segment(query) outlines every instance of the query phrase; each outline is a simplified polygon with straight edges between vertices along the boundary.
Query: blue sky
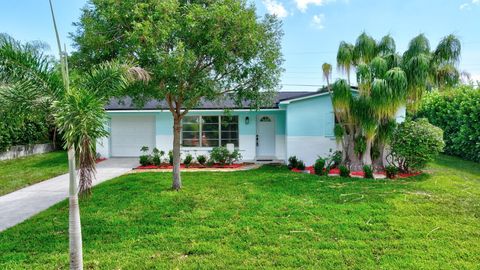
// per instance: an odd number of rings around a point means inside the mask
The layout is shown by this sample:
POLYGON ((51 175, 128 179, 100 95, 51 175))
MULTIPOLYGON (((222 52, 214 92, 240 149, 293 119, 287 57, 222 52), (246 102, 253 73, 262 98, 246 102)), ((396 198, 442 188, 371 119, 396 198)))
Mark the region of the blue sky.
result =
MULTIPOLYGON (((410 39, 420 33, 425 33, 434 48, 442 36, 452 33, 456 34, 462 41, 462 58, 459 69, 471 73, 474 78, 480 80, 480 0, 279 0, 252 0, 257 8, 258 14, 273 13, 282 18, 285 35, 283 41, 284 64, 285 72, 282 77, 283 90, 314 90, 325 83, 321 75, 321 66, 325 61, 335 66, 335 58, 338 45, 342 39, 353 43, 360 32, 365 31, 377 39, 386 34, 391 34, 397 42, 397 50, 403 53, 410 39)), ((47 0, 16 0, 14 1, 2 1, 0 12, 0 32, 5 32, 16 38, 24 41, 35 40, 42 40, 50 44, 56 52, 54 35, 47 0)), ((73 22, 77 21, 80 15, 80 8, 85 5, 86 0, 56 0, 54 3, 62 40, 69 46, 68 32, 74 31, 73 22)), ((334 71, 334 78, 344 76, 334 71)))

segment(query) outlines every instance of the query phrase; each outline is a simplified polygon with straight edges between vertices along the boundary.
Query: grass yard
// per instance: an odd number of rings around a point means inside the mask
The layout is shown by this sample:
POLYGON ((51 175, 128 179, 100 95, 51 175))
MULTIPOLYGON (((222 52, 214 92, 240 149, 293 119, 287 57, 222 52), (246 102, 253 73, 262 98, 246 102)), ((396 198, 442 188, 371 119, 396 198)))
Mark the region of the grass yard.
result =
POLYGON ((0 161, 0 196, 22 188, 35 183, 69 172, 68 171, 67 153, 63 151, 57 151, 25 157, 12 160, 0 161))
MULTIPOLYGON (((86 269, 228 269, 291 268, 314 269, 478 269, 480 264, 480 165, 450 157, 442 156, 428 168, 429 174, 418 176, 408 180, 368 180, 320 177, 289 172, 285 167, 263 167, 257 170, 229 173, 183 173, 184 189, 178 193, 169 190, 171 173, 146 173, 126 175, 94 187, 92 198, 82 200, 81 209, 84 243, 84 260, 86 269)), ((0 233, 0 269, 68 269, 68 205, 65 201, 21 224, 0 233)))

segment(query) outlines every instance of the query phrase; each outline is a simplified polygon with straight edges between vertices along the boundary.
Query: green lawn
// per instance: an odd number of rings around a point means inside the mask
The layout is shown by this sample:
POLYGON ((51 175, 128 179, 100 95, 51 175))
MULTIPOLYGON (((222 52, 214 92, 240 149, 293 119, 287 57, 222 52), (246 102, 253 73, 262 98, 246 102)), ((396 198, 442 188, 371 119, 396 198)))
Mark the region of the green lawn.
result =
MULTIPOLYGON (((85 268, 90 269, 228 269, 291 268, 314 269, 478 269, 480 262, 480 165, 450 157, 442 156, 428 168, 429 173, 409 180, 368 180, 320 177, 289 172, 285 167, 264 167, 252 171, 229 173, 183 173, 184 189, 179 192, 169 191, 171 174, 153 173, 129 174, 95 187, 91 198, 81 201, 85 268)), ((37 216, 0 234, 0 269, 55 269, 68 267, 68 202, 62 202, 37 216)))
POLYGON ((55 152, 51 152, 44 154, 40 154, 12 160, 0 161, 0 196, 27 186, 68 172, 67 154, 63 151, 57 151, 55 152))

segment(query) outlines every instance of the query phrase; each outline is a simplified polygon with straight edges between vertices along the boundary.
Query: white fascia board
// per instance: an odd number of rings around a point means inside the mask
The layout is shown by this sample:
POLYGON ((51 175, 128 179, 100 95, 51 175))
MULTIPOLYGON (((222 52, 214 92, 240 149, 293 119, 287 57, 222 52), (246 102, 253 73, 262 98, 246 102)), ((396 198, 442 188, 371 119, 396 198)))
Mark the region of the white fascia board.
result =
POLYGON ((278 104, 291 104, 289 103, 294 102, 307 99, 316 97, 320 96, 327 95, 330 93, 328 92, 323 92, 325 93, 320 93, 313 95, 291 99, 289 100, 282 101, 278 104))

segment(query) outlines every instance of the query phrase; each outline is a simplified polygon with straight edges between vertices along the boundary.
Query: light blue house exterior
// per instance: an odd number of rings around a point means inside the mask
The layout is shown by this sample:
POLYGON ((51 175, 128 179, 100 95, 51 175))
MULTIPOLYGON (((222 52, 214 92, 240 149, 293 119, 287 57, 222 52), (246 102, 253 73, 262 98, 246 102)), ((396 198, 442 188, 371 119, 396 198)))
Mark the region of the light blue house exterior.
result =
MULTIPOLYGON (((182 141, 181 153, 189 153, 194 156, 202 154, 208 155, 213 147, 222 145, 240 150, 244 161, 279 161, 286 162, 289 156, 295 155, 304 161, 308 165, 313 164, 317 156, 326 156, 338 149, 333 133, 334 123, 334 118, 330 95, 326 92, 279 92, 274 105, 254 111, 247 108, 231 108, 227 111, 222 108, 222 104, 203 104, 196 109, 190 110, 183 122, 182 141)), ((129 102, 120 103, 113 101, 105 108, 109 117, 108 128, 111 136, 101 139, 97 144, 97 150, 103 157, 124 157, 139 156, 141 146, 148 146, 151 150, 155 147, 166 152, 172 148, 173 138, 173 118, 169 110, 160 103, 151 103, 140 109, 136 108, 129 102)), ((404 110, 399 113, 399 117, 404 116, 404 110)))

